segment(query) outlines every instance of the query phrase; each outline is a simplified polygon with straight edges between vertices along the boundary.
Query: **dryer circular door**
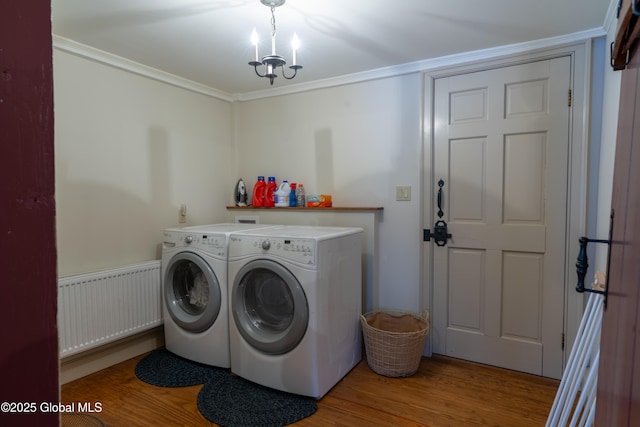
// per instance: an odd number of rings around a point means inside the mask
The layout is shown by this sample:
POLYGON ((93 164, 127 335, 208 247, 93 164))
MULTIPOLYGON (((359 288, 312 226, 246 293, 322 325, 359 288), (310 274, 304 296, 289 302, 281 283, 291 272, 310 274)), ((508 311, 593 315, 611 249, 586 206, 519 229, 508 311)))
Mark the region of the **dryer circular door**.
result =
POLYGON ((204 331, 210 328, 216 320, 220 311, 221 303, 221 291, 218 279, 208 263, 200 256, 191 252, 180 252, 171 258, 165 270, 164 282, 164 295, 166 306, 171 317, 179 327, 187 331, 196 333, 204 331))
POLYGON ((272 355, 284 354, 295 348, 302 339, 307 329, 309 314, 307 299, 303 289, 296 278, 287 268, 276 262, 268 260, 261 259, 249 262, 240 269, 234 281, 231 293, 231 308, 237 329, 247 343, 259 351, 272 355))

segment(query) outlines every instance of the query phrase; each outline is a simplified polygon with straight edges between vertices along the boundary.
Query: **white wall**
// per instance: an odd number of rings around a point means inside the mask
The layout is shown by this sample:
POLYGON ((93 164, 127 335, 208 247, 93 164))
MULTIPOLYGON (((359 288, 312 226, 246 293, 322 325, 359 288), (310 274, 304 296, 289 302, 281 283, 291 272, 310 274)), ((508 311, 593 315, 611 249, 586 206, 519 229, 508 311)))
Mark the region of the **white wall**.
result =
MULTIPOLYGON (((607 29, 607 36, 605 45, 606 51, 606 60, 604 64, 604 80, 601 140, 600 152, 593 154, 599 156, 598 200, 597 209, 597 215, 596 236, 589 236, 594 238, 607 239, 609 231, 609 218, 610 214, 614 163, 617 130, 621 77, 621 71, 614 71, 609 65, 609 46, 614 39, 618 21, 612 18, 607 29)), ((590 274, 597 270, 606 270, 607 245, 596 245, 596 260, 593 264, 594 268, 590 274)), ((588 277, 590 281, 592 276, 588 277)))
MULTIPOLYGON (((422 129, 422 77, 417 73, 233 104, 54 49, 56 128, 56 184, 59 272, 62 276, 159 258, 161 229, 177 224, 179 205, 188 204, 188 225, 230 220, 236 212, 228 212, 224 206, 233 202, 231 189, 240 176, 251 189, 257 174, 304 183, 308 193, 332 193, 335 206, 384 206, 378 229, 378 295, 366 299, 385 309, 421 310, 421 261, 422 129), (395 200, 396 185, 411 185, 412 200, 404 203, 395 200)), ((604 99, 598 209, 598 235, 607 235, 619 84, 619 75, 606 68, 604 99)))
POLYGON ((159 258, 163 228, 178 226, 178 211, 181 204, 187 204, 187 225, 222 221, 225 215, 224 201, 232 191, 234 180, 231 173, 231 103, 183 89, 54 49, 55 150, 57 222, 58 274, 63 276, 159 258))
MULTIPOLYGON (((379 227, 379 251, 378 268, 380 289, 376 299, 380 308, 420 311, 420 286, 421 208, 420 204, 422 143, 421 135, 422 95, 422 77, 418 73, 408 75, 239 103, 234 107, 235 139, 234 158, 235 172, 251 189, 258 175, 275 175, 279 183, 284 179, 305 184, 307 194, 332 194, 334 206, 384 206, 379 227), (411 185, 412 201, 395 201, 396 185, 411 185)), ((281 223, 286 223, 288 216, 283 214, 281 223)), ((259 215, 259 210, 250 213, 259 215)))
POLYGON ((227 213, 224 205, 233 203, 232 188, 240 176, 251 189, 258 173, 304 183, 308 193, 332 193, 335 206, 384 206, 378 226, 379 257, 376 269, 380 286, 375 305, 389 309, 420 310, 421 177, 422 142, 421 138, 422 76, 414 74, 234 104, 187 90, 54 49, 56 128, 56 184, 59 273, 60 277, 159 258, 162 228, 225 221, 238 212, 227 213), (395 185, 412 185, 412 201, 395 202, 395 185), (178 224, 178 209, 183 202, 188 206, 188 224, 178 224))

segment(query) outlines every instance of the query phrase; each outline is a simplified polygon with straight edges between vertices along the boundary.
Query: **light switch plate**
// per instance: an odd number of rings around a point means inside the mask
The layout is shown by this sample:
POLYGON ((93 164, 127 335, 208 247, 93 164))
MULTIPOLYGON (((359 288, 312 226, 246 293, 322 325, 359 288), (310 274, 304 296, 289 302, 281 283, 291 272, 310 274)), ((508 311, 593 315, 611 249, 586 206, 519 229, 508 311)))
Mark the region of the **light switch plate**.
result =
POLYGON ((396 201, 410 201, 411 199, 411 186, 396 186, 396 201))

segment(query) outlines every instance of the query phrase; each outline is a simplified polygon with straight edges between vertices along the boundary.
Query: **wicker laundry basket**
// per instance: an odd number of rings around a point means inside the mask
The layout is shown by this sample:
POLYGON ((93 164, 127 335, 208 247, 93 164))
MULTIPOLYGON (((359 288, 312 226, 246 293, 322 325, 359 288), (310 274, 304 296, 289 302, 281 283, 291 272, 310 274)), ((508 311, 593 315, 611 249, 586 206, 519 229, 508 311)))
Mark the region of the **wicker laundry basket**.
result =
POLYGON ((381 375, 392 377, 403 377, 413 375, 418 369, 424 345, 430 327, 429 314, 425 309, 422 316, 408 312, 376 311, 361 315, 361 320, 368 364, 373 371, 381 375))

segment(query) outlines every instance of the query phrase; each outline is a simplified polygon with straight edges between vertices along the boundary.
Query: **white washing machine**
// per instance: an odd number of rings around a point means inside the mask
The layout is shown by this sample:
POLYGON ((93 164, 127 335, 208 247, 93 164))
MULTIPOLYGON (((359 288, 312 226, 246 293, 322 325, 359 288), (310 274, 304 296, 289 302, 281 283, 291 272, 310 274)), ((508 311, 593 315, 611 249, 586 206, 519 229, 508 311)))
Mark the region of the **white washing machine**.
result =
POLYGON ((219 367, 230 368, 228 325, 228 300, 227 247, 230 234, 237 231, 273 227, 268 225, 223 223, 203 226, 165 229, 164 233, 162 257, 162 284, 163 314, 166 348, 173 353, 193 361, 219 367))
POLYGON ((277 229, 258 230, 232 234, 229 244, 229 329, 232 372, 246 379, 271 388, 320 399, 361 360, 361 336, 359 320, 362 301, 362 267, 361 228, 288 226, 277 229))

